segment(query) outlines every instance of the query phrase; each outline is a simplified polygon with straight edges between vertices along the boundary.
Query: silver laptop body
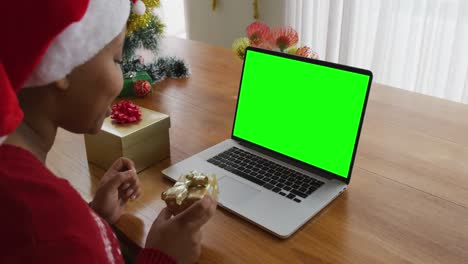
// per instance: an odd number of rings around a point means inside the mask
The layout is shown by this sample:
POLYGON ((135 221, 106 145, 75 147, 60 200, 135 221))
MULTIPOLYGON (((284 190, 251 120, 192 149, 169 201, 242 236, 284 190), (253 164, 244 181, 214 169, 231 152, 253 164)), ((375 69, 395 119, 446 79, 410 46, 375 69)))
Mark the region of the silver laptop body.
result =
MULTIPOLYGON (((216 174, 219 184, 219 205, 225 209, 243 218, 280 238, 286 238, 290 236, 309 220, 338 196, 345 191, 349 183, 360 131, 362 124, 369 89, 372 77, 372 73, 368 71, 325 62, 302 58, 285 54, 248 47, 246 59, 250 52, 257 52, 349 71, 355 71, 369 76, 369 81, 363 106, 348 176, 346 179, 327 172, 270 150, 235 137, 235 136, 207 149, 169 167, 161 172, 168 178, 175 181, 182 175, 192 170, 196 170, 208 174, 216 174), (256 160, 258 164, 268 164, 268 168, 272 166, 281 171, 271 175, 280 175, 274 186, 258 183, 256 178, 244 173, 240 176, 238 172, 241 166, 234 168, 221 162, 234 155, 239 159, 256 160), (299 188, 286 188, 287 186, 281 184, 281 173, 292 175, 301 179, 299 183, 292 185, 299 188), (308 189, 302 188, 300 183, 307 183, 308 189), (306 192, 315 189, 313 192, 306 192)), ((271 177, 263 177, 263 182, 271 179, 271 177)))

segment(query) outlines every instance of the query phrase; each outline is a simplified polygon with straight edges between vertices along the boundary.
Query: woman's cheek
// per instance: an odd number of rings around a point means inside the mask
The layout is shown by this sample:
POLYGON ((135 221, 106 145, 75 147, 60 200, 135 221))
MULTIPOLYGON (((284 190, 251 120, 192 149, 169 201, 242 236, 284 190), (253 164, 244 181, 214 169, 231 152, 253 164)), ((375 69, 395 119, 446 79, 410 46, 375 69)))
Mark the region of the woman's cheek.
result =
POLYGON ((114 97, 114 98, 118 96, 123 88, 123 75, 122 70, 120 65, 116 65, 117 70, 114 71, 112 83, 113 83, 114 97))

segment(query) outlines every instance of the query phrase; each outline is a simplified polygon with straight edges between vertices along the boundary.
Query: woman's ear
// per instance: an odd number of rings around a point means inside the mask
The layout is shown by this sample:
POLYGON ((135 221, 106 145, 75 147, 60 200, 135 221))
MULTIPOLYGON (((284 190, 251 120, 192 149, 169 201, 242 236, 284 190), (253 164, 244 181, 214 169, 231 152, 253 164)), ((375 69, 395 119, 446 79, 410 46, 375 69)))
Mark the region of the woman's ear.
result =
POLYGON ((66 76, 61 79, 54 82, 56 87, 63 91, 67 90, 68 89, 70 85, 69 77, 68 75, 66 76))

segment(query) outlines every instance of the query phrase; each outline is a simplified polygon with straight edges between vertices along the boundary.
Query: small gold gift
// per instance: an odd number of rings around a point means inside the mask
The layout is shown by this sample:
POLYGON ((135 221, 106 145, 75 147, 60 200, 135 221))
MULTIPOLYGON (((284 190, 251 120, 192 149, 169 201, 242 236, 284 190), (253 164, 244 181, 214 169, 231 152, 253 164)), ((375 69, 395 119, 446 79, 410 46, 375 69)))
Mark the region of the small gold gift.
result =
POLYGON ((169 134, 170 120, 169 116, 146 108, 140 107, 141 111, 141 118, 138 122, 127 124, 119 124, 115 122, 109 117, 105 118, 101 131, 95 135, 85 135, 85 142, 88 161, 106 170, 112 165, 114 161, 120 157, 126 157, 134 161, 137 173, 157 162, 169 157, 169 134))
POLYGON ((181 176, 174 186, 162 193, 162 198, 166 203, 170 211, 175 215, 183 211, 195 202, 201 199, 206 195, 211 195, 216 201, 218 196, 219 191, 216 176, 214 175, 205 175, 195 170, 181 176))

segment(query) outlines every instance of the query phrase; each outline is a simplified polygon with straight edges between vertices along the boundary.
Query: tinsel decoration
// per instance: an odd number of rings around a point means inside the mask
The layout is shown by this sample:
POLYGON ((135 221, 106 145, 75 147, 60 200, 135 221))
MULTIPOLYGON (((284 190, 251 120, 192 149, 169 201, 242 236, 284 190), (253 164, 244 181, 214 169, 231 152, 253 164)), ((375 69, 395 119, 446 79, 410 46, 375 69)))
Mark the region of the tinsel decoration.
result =
POLYGON ((164 25, 158 17, 153 17, 151 21, 149 22, 149 26, 138 30, 131 33, 127 33, 124 44, 123 55, 123 60, 128 61, 132 59, 134 55, 136 49, 142 47, 146 49, 150 50, 156 53, 159 51, 159 45, 164 28, 164 25))
POLYGON ((127 23, 127 32, 123 50, 123 60, 122 67, 124 76, 131 72, 139 72, 146 71, 150 76, 152 80, 152 84, 163 80, 168 77, 171 78, 184 78, 189 76, 190 72, 183 60, 171 57, 158 57, 159 47, 165 26, 157 15, 158 13, 156 9, 161 5, 159 0, 130 0, 133 6, 140 1, 145 5, 145 11, 143 15, 132 12, 127 23), (135 53, 142 48, 151 51, 154 55, 155 59, 151 62, 145 57, 142 63, 141 57, 135 53))
POLYGON ((159 82, 167 78, 174 78, 176 79, 181 78, 185 78, 191 75, 189 69, 183 60, 173 57, 161 57, 154 62, 150 64, 143 64, 137 59, 134 60, 128 63, 124 63, 122 66, 124 72, 137 72, 146 71, 150 76, 154 83, 159 82))
POLYGON ((140 0, 144 2, 147 8, 155 7, 159 7, 160 5, 160 0, 140 0))
POLYGON ((132 102, 127 100, 124 100, 112 105, 112 110, 111 119, 113 119, 116 123, 120 124, 133 123, 139 121, 141 118, 141 111, 139 107, 132 102))
POLYGON ((129 22, 127 25, 127 31, 128 33, 132 33, 137 30, 139 29, 149 27, 150 23, 154 16, 150 13, 145 13, 142 15, 140 15, 133 13, 130 15, 129 22))
POLYGON ((141 2, 145 8, 144 12, 143 14, 139 14, 135 12, 131 13, 127 23, 127 33, 131 33, 139 29, 145 28, 149 26, 150 25, 150 21, 155 17, 152 13, 151 10, 160 6, 160 4, 159 0, 137 0, 134 4, 132 0, 132 5, 134 8, 136 4, 137 5, 138 2, 141 2))

